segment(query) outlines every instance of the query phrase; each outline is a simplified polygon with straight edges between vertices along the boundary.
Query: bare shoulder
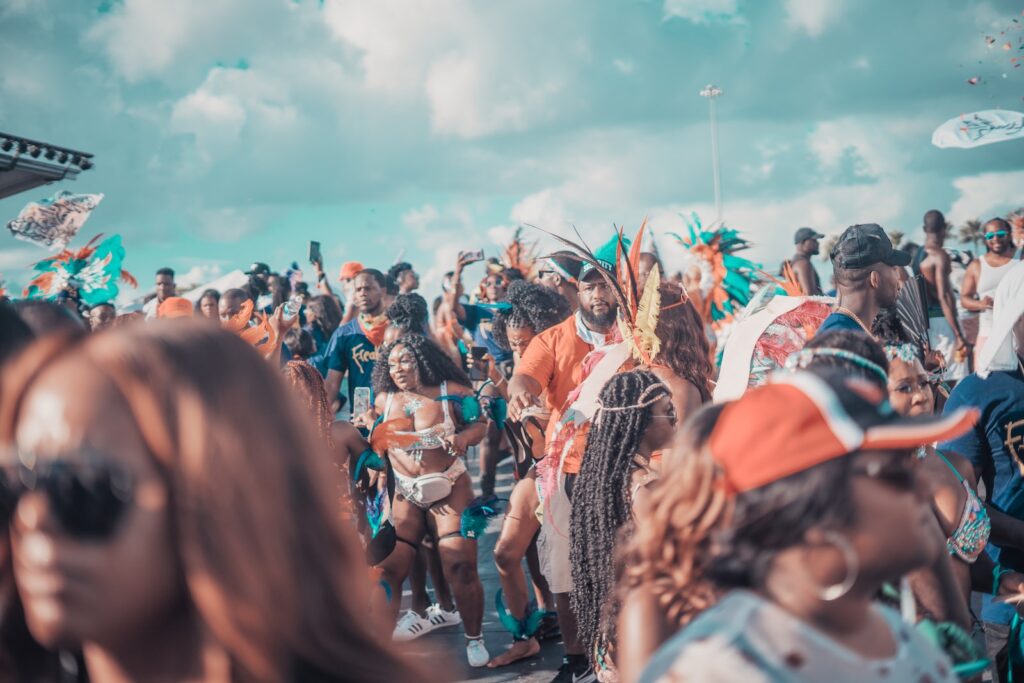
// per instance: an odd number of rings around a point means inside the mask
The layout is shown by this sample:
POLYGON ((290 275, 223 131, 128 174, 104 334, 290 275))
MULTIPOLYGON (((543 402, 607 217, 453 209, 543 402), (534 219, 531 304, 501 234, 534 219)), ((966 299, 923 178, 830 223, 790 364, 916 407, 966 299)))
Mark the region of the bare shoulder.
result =
POLYGON ((960 476, 968 482, 974 488, 977 484, 976 475, 972 463, 964 456, 953 451, 948 451, 944 450, 942 453, 949 462, 955 469, 960 476))

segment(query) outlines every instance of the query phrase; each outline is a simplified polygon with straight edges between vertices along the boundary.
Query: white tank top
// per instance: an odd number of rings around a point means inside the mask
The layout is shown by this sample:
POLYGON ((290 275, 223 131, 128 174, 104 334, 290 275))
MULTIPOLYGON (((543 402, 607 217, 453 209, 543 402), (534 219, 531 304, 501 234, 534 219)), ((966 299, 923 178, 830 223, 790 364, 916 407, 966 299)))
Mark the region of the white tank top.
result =
MULTIPOLYGON (((980 257, 980 274, 977 287, 978 299, 984 299, 987 295, 994 298, 997 287, 1010 268, 1019 261, 1021 252, 1018 248, 1013 257, 1005 264, 997 267, 990 266, 984 256, 980 257)), ((987 337, 993 321, 993 310, 985 309, 979 314, 979 337, 987 337)))

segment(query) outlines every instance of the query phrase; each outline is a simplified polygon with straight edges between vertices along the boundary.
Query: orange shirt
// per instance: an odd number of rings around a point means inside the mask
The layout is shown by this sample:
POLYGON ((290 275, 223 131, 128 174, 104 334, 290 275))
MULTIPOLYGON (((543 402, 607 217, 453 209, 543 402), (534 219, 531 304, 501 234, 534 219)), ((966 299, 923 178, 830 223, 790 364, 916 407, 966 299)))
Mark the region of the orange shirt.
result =
POLYGON ((515 374, 525 375, 535 380, 546 394, 544 398, 547 409, 551 411, 551 418, 547 425, 546 439, 550 440, 568 395, 580 384, 582 372, 581 363, 593 347, 582 340, 576 332, 576 316, 570 316, 564 321, 546 330, 531 340, 524 354, 515 367, 515 374))

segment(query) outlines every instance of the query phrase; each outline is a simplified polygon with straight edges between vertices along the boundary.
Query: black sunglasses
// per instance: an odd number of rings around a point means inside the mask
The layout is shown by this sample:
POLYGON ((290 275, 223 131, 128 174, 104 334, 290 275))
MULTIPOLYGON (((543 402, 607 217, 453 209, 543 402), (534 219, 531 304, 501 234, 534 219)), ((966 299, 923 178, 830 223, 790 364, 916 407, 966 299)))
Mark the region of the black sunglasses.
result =
POLYGON ((6 524, 10 523, 21 496, 32 491, 46 496, 49 508, 64 533, 74 538, 86 540, 105 540, 113 535, 120 520, 133 499, 134 486, 130 474, 118 464, 100 459, 35 461, 30 457, 17 464, 0 466, 0 521, 6 524), (23 461, 32 461, 31 466, 23 461))

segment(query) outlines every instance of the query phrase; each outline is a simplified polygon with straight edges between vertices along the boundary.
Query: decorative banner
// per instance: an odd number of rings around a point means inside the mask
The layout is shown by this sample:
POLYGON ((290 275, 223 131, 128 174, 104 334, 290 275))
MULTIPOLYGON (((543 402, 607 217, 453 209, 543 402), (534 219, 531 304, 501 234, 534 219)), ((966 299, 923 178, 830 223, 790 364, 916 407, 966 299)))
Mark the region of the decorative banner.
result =
POLYGON ((986 110, 963 115, 945 122, 933 132, 932 144, 940 148, 970 148, 1024 137, 1024 113, 1002 110, 986 110))
POLYGON ((104 194, 74 194, 65 190, 56 193, 52 198, 30 203, 20 212, 19 216, 6 225, 16 238, 44 246, 52 250, 63 249, 74 237, 103 198, 104 194))
POLYGON ((97 235, 84 247, 74 252, 65 250, 56 256, 37 262, 33 269, 39 273, 29 284, 24 293, 24 297, 38 299, 54 299, 63 291, 71 289, 76 290, 81 301, 90 306, 112 301, 118 294, 117 281, 121 279, 131 286, 137 286, 135 279, 121 267, 126 253, 119 235, 114 235, 93 246, 101 236, 97 235))

